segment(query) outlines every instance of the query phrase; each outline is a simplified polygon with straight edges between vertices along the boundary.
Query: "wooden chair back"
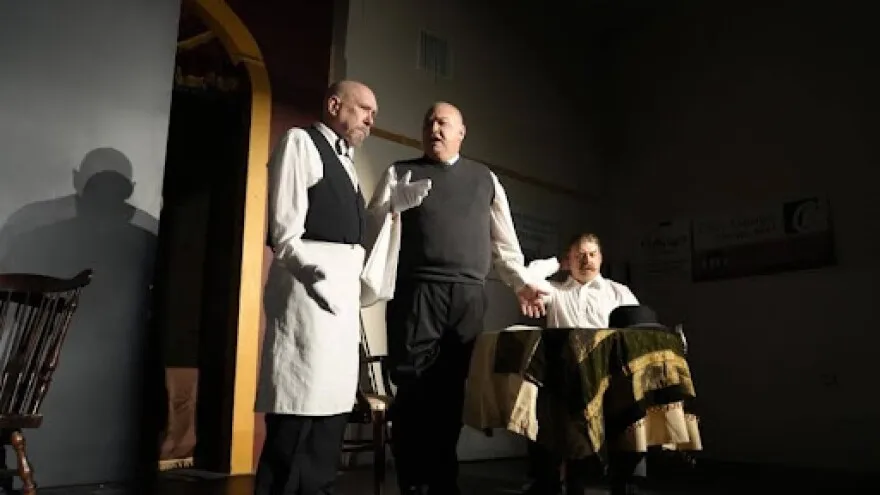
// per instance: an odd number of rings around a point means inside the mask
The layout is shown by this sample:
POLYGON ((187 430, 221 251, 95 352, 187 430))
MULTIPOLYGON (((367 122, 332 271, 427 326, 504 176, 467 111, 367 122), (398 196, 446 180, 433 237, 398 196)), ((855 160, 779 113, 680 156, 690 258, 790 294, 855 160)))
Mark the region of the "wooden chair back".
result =
POLYGON ((81 292, 91 281, 92 270, 87 270, 68 280, 38 275, 24 274, 0 274, 0 429, 37 428, 42 423, 40 408, 48 390, 73 315, 77 309, 81 292))
POLYGON ((13 475, 22 479, 21 495, 36 495, 36 484, 28 457, 23 429, 40 427, 42 423, 41 407, 58 364, 60 352, 73 316, 78 306, 81 292, 91 282, 92 270, 86 270, 71 279, 63 279, 31 274, 0 274, 0 452, 3 458, 0 471, 0 493, 12 493, 13 475), (15 470, 6 467, 5 445, 13 446, 17 462, 15 470))

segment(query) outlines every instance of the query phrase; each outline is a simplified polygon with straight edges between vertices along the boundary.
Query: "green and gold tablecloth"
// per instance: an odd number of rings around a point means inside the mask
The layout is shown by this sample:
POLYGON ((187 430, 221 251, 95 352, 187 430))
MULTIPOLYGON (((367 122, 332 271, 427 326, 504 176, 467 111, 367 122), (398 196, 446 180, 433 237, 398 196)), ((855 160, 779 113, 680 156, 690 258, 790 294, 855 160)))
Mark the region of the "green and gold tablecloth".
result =
POLYGON ((463 417, 465 424, 483 430, 502 428, 535 440, 567 458, 579 458, 604 452, 606 447, 642 452, 654 445, 686 450, 701 450, 702 446, 696 417, 693 413, 692 402, 696 395, 681 341, 676 334, 662 330, 628 329, 543 329, 536 327, 512 327, 503 331, 484 333, 476 342, 466 389, 466 399, 463 417))

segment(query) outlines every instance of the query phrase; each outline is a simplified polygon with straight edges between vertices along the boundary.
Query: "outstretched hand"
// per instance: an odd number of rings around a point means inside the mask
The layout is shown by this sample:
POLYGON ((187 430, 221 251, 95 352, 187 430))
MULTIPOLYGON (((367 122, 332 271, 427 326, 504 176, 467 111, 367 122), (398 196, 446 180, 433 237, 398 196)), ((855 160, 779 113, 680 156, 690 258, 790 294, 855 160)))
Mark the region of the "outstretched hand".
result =
POLYGON ((519 300, 521 310, 523 315, 533 318, 539 318, 546 315, 546 310, 543 297, 549 294, 529 283, 517 292, 517 296, 519 300))

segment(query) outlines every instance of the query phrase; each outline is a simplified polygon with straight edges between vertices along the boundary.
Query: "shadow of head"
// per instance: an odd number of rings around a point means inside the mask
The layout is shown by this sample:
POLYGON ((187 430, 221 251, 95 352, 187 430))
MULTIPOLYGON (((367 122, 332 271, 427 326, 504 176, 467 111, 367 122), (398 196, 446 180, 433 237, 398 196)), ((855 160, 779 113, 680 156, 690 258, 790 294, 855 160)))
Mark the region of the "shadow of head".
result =
MULTIPOLYGON (((141 438, 148 420, 141 416, 153 412, 151 404, 163 404, 153 389, 164 380, 164 371, 153 363, 161 348, 157 333, 150 330, 150 286, 153 276, 156 237, 153 232, 129 221, 137 213, 146 218, 153 218, 128 203, 134 190, 132 162, 121 152, 112 148, 98 148, 87 153, 72 177, 76 194, 42 203, 23 221, 26 228, 13 231, 4 249, 0 249, 0 270, 65 277, 87 268, 94 271, 93 283, 84 290, 59 358, 59 364, 42 410, 53 421, 44 423, 40 433, 28 439, 37 451, 54 451, 62 457, 54 473, 42 470, 47 480, 64 472, 65 453, 78 451, 80 445, 88 445, 95 432, 112 425, 111 440, 103 444, 113 458, 122 459, 114 468, 119 478, 133 478, 133 464, 138 457, 141 438)), ((152 446, 157 442, 150 431, 152 446)))
POLYGON ((78 169, 73 171, 73 183, 78 195, 83 195, 93 179, 100 175, 107 176, 116 176, 118 181, 126 181, 129 185, 129 189, 133 190, 135 184, 132 180, 133 170, 132 164, 125 154, 114 148, 96 148, 85 155, 78 169))
POLYGON ((89 152, 82 161, 78 170, 73 171, 73 180, 78 198, 78 214, 93 215, 105 215, 124 212, 129 214, 133 212, 132 207, 126 203, 134 191, 135 184, 132 180, 132 165, 129 159, 121 152, 113 148, 98 148, 89 152))

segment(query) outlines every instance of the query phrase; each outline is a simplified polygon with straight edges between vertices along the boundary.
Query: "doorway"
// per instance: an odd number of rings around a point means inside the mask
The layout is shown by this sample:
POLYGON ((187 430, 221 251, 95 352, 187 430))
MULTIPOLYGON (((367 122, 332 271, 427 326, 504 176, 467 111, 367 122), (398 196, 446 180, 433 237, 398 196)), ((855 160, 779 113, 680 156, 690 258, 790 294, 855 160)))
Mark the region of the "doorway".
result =
POLYGON ((163 341, 163 358, 166 398, 160 446, 160 469, 187 467, 229 473, 233 398, 229 391, 233 388, 239 315, 240 283, 251 117, 251 90, 247 70, 231 60, 225 48, 188 2, 182 2, 167 148, 154 292, 153 322, 163 341))

